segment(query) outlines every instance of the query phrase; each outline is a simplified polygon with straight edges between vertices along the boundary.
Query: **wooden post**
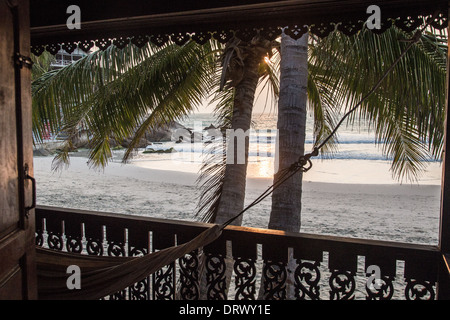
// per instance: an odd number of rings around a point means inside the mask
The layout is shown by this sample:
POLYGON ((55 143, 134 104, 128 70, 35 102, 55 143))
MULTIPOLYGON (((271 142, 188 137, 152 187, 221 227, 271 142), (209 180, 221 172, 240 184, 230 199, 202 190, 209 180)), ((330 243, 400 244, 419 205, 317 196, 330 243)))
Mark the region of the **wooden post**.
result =
POLYGON ((444 144, 443 171, 442 175, 441 196, 441 207, 440 222, 439 245, 443 253, 450 253, 450 151, 450 147, 448 139, 450 132, 449 128, 450 122, 449 108, 450 94, 450 77, 449 73, 450 69, 450 51, 446 54, 448 55, 447 66, 447 80, 446 103, 445 107, 446 109, 446 114, 444 144))
MULTIPOLYGON (((441 206, 440 219, 439 242, 439 246, 442 254, 446 254, 450 253, 450 143, 448 139, 449 138, 450 130, 449 126, 450 124, 449 103, 450 99, 450 49, 447 54, 447 75, 445 113, 446 111, 444 146, 441 192, 441 206)), ((443 258, 439 266, 439 278, 438 299, 450 299, 450 287, 449 274, 447 269, 444 265, 445 263, 443 258)), ((448 45, 450 45, 450 41, 448 41, 448 45)), ((450 26, 447 30, 450 31, 450 26)), ((450 0, 449 2, 449 8, 450 6, 450 0)))
POLYGON ((29 0, 20 0, 10 1, 0 0, 0 63, 1 67, 0 78, 0 208, 0 300, 9 299, 17 300, 24 299, 37 299, 37 284, 35 260, 35 237, 34 214, 34 190, 32 141, 31 91, 30 66, 27 62, 30 54, 29 0))

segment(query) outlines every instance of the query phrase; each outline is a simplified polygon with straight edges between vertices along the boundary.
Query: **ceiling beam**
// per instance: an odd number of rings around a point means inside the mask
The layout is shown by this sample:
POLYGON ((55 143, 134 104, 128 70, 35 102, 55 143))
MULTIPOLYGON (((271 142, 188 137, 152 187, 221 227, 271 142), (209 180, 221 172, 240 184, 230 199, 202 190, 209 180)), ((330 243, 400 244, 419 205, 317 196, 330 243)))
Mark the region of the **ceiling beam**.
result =
POLYGON ((447 7, 447 2, 440 0, 319 0, 249 0, 245 1, 239 0, 191 0, 167 0, 161 1, 123 0, 30 0, 31 22, 31 33, 32 43, 57 42, 81 40, 85 37, 99 37, 126 36, 139 31, 150 33, 163 33, 208 31, 226 28, 233 30, 237 28, 281 27, 293 23, 310 25, 315 23, 328 22, 339 22, 343 20, 360 20, 365 21, 369 16, 366 12, 367 6, 375 4, 381 8, 382 18, 388 18, 418 14, 432 14, 436 7, 447 7), (66 13, 67 6, 74 4, 79 5, 81 13, 81 29, 67 29, 66 20, 71 15, 66 13))

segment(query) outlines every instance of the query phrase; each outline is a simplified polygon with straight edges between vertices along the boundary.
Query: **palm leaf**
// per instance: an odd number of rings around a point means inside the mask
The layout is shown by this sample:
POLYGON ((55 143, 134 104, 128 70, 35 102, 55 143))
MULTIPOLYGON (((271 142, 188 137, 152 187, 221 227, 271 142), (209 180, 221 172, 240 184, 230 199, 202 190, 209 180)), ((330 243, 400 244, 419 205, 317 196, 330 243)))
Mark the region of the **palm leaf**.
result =
MULTIPOLYGON (((226 142, 221 135, 222 140, 209 145, 205 145, 205 151, 202 165, 200 169, 200 174, 196 182, 201 191, 198 200, 196 215, 203 222, 215 222, 217 212, 221 197, 226 165, 226 142)), ((231 128, 231 123, 234 98, 234 89, 222 90, 219 87, 211 102, 216 104, 215 111, 215 116, 218 122, 218 127, 223 133, 227 129, 231 128)))
MULTIPOLYGON (((178 118, 192 111, 202 100, 210 88, 209 75, 214 72, 215 60, 210 54, 211 48, 207 46, 199 46, 192 41, 183 46, 169 45, 157 50, 149 45, 140 50, 131 45, 122 50, 110 46, 106 52, 95 52, 65 68, 46 74, 33 84, 33 93, 36 118, 35 132, 39 137, 42 130, 39 125, 48 122, 52 124, 51 129, 55 132, 60 128, 70 132, 76 132, 76 128, 82 124, 92 134, 89 163, 94 166, 105 166, 111 154, 108 141, 110 137, 123 138, 134 135, 136 128, 150 127, 159 125, 178 118), (144 121, 149 118, 153 121, 144 121)), ((127 158, 131 153, 129 149, 126 154, 127 158)))
MULTIPOLYGON (((349 120, 349 124, 354 124, 357 119, 368 120, 373 124, 377 142, 383 144, 382 151, 386 157, 392 159, 392 170, 396 178, 412 180, 416 179, 423 168, 424 161, 432 157, 438 160, 441 155, 444 112, 445 73, 443 53, 446 49, 444 42, 432 33, 425 33, 420 43, 412 48, 388 76, 378 90, 362 104, 359 112, 352 115, 349 120)), ((381 35, 376 35, 365 29, 353 37, 347 37, 335 31, 327 38, 316 42, 311 53, 316 57, 312 62, 319 72, 315 73, 315 78, 326 84, 328 89, 321 93, 329 97, 328 101, 334 101, 336 105, 344 106, 341 111, 347 110, 358 102, 373 86, 385 71, 401 53, 407 45, 406 41, 411 35, 393 27, 381 35)))

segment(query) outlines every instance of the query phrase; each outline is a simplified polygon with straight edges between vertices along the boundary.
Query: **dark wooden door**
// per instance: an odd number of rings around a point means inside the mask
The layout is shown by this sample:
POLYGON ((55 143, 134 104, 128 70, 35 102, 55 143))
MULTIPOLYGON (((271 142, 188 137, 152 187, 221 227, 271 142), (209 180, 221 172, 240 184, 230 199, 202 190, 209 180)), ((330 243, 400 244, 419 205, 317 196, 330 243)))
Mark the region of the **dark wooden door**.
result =
POLYGON ((29 7, 28 0, 0 0, 0 299, 37 299, 34 235, 34 214, 33 205, 34 192, 32 147, 31 114, 30 68, 26 62, 29 55, 29 7))

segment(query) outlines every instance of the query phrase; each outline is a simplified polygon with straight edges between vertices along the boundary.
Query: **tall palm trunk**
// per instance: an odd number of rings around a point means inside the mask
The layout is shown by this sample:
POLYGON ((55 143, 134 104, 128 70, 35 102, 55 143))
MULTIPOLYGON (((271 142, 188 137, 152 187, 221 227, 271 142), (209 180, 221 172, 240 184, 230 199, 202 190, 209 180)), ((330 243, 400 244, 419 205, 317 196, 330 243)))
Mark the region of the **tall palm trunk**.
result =
MULTIPOLYGON (((250 43, 245 43, 238 49, 240 52, 239 57, 245 57, 239 64, 242 69, 230 79, 234 88, 233 112, 231 122, 231 132, 237 132, 243 130, 236 135, 249 133, 254 100, 259 78, 259 65, 267 52, 269 47, 267 42, 255 39, 250 43)), ((230 145, 230 131, 228 131, 228 146, 233 145, 233 149, 228 147, 226 156, 227 160, 222 186, 220 198, 215 214, 213 218, 213 222, 219 224, 223 223, 234 217, 243 210, 245 199, 246 179, 248 159, 249 142, 248 135, 245 137, 244 157, 238 153, 243 151, 239 144, 239 139, 230 145)), ((227 266, 225 275, 226 293, 228 290, 233 268, 233 260, 226 257, 225 262, 227 266)), ((207 299, 206 292, 207 282, 205 270, 204 268, 200 276, 200 295, 201 299, 207 299)), ((233 225, 242 225, 242 215, 232 222, 233 225)), ((203 257, 201 265, 204 266, 205 258, 203 257)))
MULTIPOLYGON (((308 34, 295 41, 283 33, 281 41, 280 84, 280 92, 278 104, 278 120, 277 124, 278 134, 278 156, 280 169, 288 167, 304 154, 304 148, 306 132, 306 115, 308 71, 308 34)), ((272 195, 272 208, 269 221, 269 229, 276 229, 293 232, 299 232, 301 223, 302 174, 298 173, 276 188, 272 195)), ((294 299, 294 281, 295 261, 291 250, 287 262, 286 299, 294 299)), ((277 172, 274 177, 274 183, 280 180, 280 176, 277 172)), ((263 276, 261 288, 266 288, 266 280, 263 276)), ((260 291, 260 297, 266 299, 265 295, 260 291)))
MULTIPOLYGON (((247 135, 245 139, 244 156, 237 154, 243 150, 239 145, 239 139, 231 144, 235 148, 227 148, 227 163, 223 183, 222 192, 214 222, 220 224, 230 219, 243 210, 244 206, 249 143, 247 135), (243 159, 244 163, 238 160, 243 159)), ((236 132, 237 135, 249 132, 254 99, 259 77, 258 67, 267 51, 267 48, 257 42, 246 49, 246 56, 243 62, 243 68, 240 81, 234 86, 235 92, 231 129, 229 132, 236 132), (239 129, 243 131, 239 133, 239 129)), ((237 225, 241 225, 242 221, 242 215, 238 219, 234 220, 232 224, 237 225)), ((229 146, 231 141, 228 141, 229 146)))
MULTIPOLYGON (((281 44, 280 83, 280 92, 278 106, 278 121, 277 125, 278 131, 279 168, 287 167, 304 155, 304 148, 306 132, 307 83, 308 77, 308 34, 295 41, 290 37, 283 34, 281 44)), ((298 173, 289 179, 272 193, 272 208, 269 223, 269 228, 299 233, 301 221, 302 174, 298 173)), ((274 184, 281 177, 275 173, 274 184)))

